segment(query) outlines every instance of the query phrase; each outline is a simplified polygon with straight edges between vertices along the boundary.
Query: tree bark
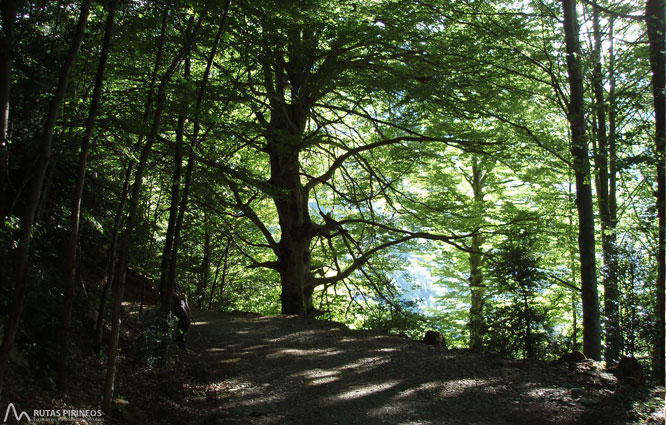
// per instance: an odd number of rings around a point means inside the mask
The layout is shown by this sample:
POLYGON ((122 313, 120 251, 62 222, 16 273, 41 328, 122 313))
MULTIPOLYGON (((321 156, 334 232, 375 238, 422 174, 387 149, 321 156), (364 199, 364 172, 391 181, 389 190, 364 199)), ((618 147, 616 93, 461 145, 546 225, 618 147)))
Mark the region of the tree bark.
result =
MULTIPOLYGON (((161 261, 160 283, 161 313, 163 316, 162 324, 164 337, 160 346, 162 367, 166 368, 168 361, 168 352, 171 339, 169 336, 169 319, 172 308, 172 295, 175 284, 170 281, 170 266, 174 253, 177 228, 178 210, 180 202, 180 191, 182 175, 183 147, 186 115, 184 111, 181 111, 178 116, 176 132, 176 147, 174 158, 174 167, 171 191, 171 202, 169 210, 169 215, 166 238, 161 261)), ((188 55, 185 59, 184 79, 188 80, 190 76, 190 59, 188 55)), ((194 17, 190 17, 187 28, 187 34, 191 33, 192 27, 194 24, 194 17)))
MULTIPOLYGON (((178 115, 176 134, 176 139, 173 174, 171 190, 171 200, 165 243, 163 248, 160 272, 160 289, 162 310, 167 314, 171 311, 170 303, 169 290, 167 285, 170 260, 172 255, 174 235, 174 231, 178 214, 178 208, 180 201, 180 191, 182 175, 183 150, 185 115, 184 111, 178 115)), ((189 59, 187 67, 184 78, 189 79, 189 59)))
POLYGON ((288 63, 276 57, 272 66, 266 60, 263 64, 264 78, 264 85, 271 100, 271 116, 266 129, 267 151, 270 161, 270 183, 275 186, 279 195, 272 197, 278 214, 281 237, 274 249, 277 259, 275 268, 280 276, 282 289, 281 294, 281 314, 309 316, 314 313, 312 294, 314 290, 314 281, 311 271, 310 247, 314 229, 309 213, 309 192, 301 182, 301 167, 299 155, 302 148, 303 136, 313 100, 307 95, 312 90, 308 86, 313 40, 307 31, 292 30, 288 36, 288 63), (290 101, 287 100, 287 89, 293 94, 290 101))
POLYGON ((271 173, 270 181, 281 193, 273 198, 278 213, 281 236, 276 248, 277 262, 277 270, 280 274, 282 290, 281 295, 281 314, 308 316, 314 312, 312 297, 314 285, 311 269, 310 246, 312 238, 312 224, 309 214, 308 193, 301 183, 300 174, 299 147, 307 115, 305 108, 300 111, 292 104, 290 109, 299 112, 286 117, 285 108, 281 111, 273 110, 269 130, 268 152, 270 157, 271 173))
POLYGON ((51 101, 39 145, 39 150, 33 176, 31 180, 25 210, 21 218, 20 238, 16 254, 16 271, 14 292, 12 297, 11 308, 3 339, 3 343, 0 349, 0 394, 8 366, 9 354, 14 342, 23 308, 27 287, 31 237, 34 224, 35 213, 40 199, 41 190, 50 158, 52 137, 61 105, 65 97, 68 83, 71 72, 82 43, 88 19, 91 0, 84 0, 80 9, 80 13, 71 46, 60 72, 57 89, 51 101))
POLYGON ((601 227, 602 251, 604 263, 603 272, 605 331, 605 348, 604 357, 607 365, 619 360, 621 345, 621 339, 618 314, 619 308, 619 300, 617 278, 617 262, 615 244, 615 224, 611 214, 611 196, 609 184, 609 146, 606 115, 606 107, 601 59, 601 34, 598 8, 593 8, 594 66, 592 81, 595 100, 597 149, 594 155, 596 174, 595 178, 600 221, 601 227))
POLYGON ((285 144, 272 142, 269 146, 271 161, 271 182, 284 194, 273 199, 278 213, 281 235, 277 250, 277 269, 280 275, 282 287, 281 300, 282 314, 308 316, 314 309, 312 298, 313 286, 310 268, 310 253, 309 249, 312 238, 310 232, 311 224, 307 202, 308 198, 300 181, 300 165, 297 152, 284 153, 285 144))
POLYGON ((60 356, 58 367, 58 386, 62 389, 66 382, 66 371, 68 359, 68 350, 70 339, 70 326, 71 322, 76 274, 77 250, 79 235, 80 208, 83 191, 88 153, 102 92, 105 70, 109 54, 115 19, 115 14, 118 1, 112 0, 109 4, 109 9, 106 23, 102 49, 100 56, 90 108, 81 145, 77 175, 77 180, 71 207, 70 226, 70 231, 67 248, 66 275, 63 307, 63 327, 61 339, 60 356))
POLYGON ((580 60, 581 54, 576 6, 576 0, 562 0, 564 20, 563 19, 570 91, 570 98, 568 104, 568 118, 571 130, 571 150, 576 186, 576 201, 579 223, 578 242, 581 271, 581 293, 583 308, 583 350, 585 355, 596 360, 601 360, 601 337, 599 307, 596 273, 594 220, 593 201, 590 180, 590 166, 588 156, 588 146, 585 127, 583 79, 580 60))
POLYGON ((665 54, 666 47, 664 35, 665 27, 665 0, 646 0, 646 20, 650 51, 650 61, 652 72, 652 84, 655 118, 655 141, 657 185, 656 200, 658 223, 657 277, 656 288, 657 298, 655 306, 656 328, 657 334, 655 340, 653 368, 656 380, 659 385, 664 385, 665 329, 665 300, 664 296, 666 273, 666 143, 666 106, 665 102, 666 92, 666 77, 665 54))

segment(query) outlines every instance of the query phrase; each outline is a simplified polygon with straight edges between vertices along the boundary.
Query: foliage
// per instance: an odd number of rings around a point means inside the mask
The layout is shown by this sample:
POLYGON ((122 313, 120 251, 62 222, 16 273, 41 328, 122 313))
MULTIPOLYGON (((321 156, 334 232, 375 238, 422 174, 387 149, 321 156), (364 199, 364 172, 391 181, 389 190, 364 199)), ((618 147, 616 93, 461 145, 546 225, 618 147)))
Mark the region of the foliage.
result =
MULTIPOLYGON (((291 256, 307 264, 300 286, 313 285, 312 304, 320 318, 419 338, 426 327, 441 330, 451 348, 470 344, 471 256, 478 255, 486 326, 485 348, 513 357, 549 358, 578 347, 581 332, 576 209, 566 110, 566 70, 559 1, 477 2, 311 1, 232 2, 201 98, 199 92, 223 13, 221 1, 204 14, 203 3, 123 2, 114 39, 82 197, 80 257, 99 277, 83 276, 91 304, 98 304, 107 267, 127 170, 138 159, 153 122, 160 80, 190 34, 188 20, 202 18, 202 28, 187 59, 175 64, 173 78, 164 81, 165 106, 156 141, 150 152, 130 249, 131 267, 159 280, 171 205, 183 194, 171 197, 176 167, 193 163, 189 202, 186 206, 176 272, 195 306, 273 314, 282 312, 286 270, 293 266, 284 251, 286 243, 305 239, 303 253, 291 256), (414 259, 427 269, 438 297, 431 307, 412 297, 410 275, 417 274, 414 259), (176 141, 183 136, 183 161, 176 165, 176 141), (300 203, 282 206, 295 192, 300 203), (276 177, 291 177, 292 186, 283 185, 276 177), (474 187, 475 172, 483 183, 474 187)), ((641 23, 632 18, 643 6, 635 0, 621 5, 602 1, 604 91, 615 116, 614 128, 617 222, 613 231, 618 247, 621 326, 625 353, 647 358, 655 341, 654 290, 657 243, 654 185, 655 151, 649 141, 652 130, 647 52, 641 23)), ((26 194, 45 117, 76 21, 77 2, 19 2, 13 47, 10 101, 11 138, 3 153, 0 252, 0 310, 5 317, 13 291, 11 278, 26 194)), ((32 279, 20 343, 48 357, 55 342, 54 330, 37 349, 43 323, 58 323, 65 244, 80 141, 84 131, 107 8, 99 3, 92 8, 90 22, 56 126, 52 156, 41 200, 32 251, 32 279)), ((591 41, 584 40, 582 65, 588 79, 594 67, 591 41)), ((586 98, 586 119, 591 129, 597 124, 591 91, 586 98)), ((146 332, 142 344, 148 348, 162 339, 155 328, 146 332)), ((590 5, 580 5, 584 31, 590 29, 590 5)), ((78 306, 78 315, 90 314, 90 306, 78 306)), ((596 130, 588 132, 591 146, 596 146, 596 130)))
POLYGON ((548 323, 547 308, 538 300, 548 286, 540 269, 540 260, 538 252, 538 240, 530 233, 520 228, 509 235, 508 239, 504 241, 492 255, 491 271, 496 283, 491 300, 492 307, 488 313, 487 320, 488 325, 487 342, 488 347, 515 357, 520 353, 524 358, 538 358, 548 354, 546 349, 553 332, 553 325, 548 323))

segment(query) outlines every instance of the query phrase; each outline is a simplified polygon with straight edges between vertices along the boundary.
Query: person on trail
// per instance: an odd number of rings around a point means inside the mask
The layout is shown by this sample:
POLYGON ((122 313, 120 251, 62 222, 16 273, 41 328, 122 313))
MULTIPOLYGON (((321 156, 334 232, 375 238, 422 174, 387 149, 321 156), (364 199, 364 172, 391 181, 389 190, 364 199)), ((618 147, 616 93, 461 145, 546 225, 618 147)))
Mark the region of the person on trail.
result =
POLYGON ((172 296, 174 300, 173 309, 172 311, 174 316, 178 318, 177 328, 175 333, 175 337, 174 341, 177 342, 180 348, 185 348, 185 342, 184 337, 190 325, 190 319, 187 313, 189 309, 186 296, 179 284, 175 284, 172 296))

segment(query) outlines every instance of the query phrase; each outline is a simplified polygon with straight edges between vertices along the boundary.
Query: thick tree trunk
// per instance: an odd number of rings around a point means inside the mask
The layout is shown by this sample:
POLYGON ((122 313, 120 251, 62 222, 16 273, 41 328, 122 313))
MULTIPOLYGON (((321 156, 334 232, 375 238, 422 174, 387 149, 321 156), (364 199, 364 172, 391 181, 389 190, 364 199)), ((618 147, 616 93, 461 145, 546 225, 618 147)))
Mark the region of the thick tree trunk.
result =
POLYGON ((21 218, 21 225, 20 238, 16 256, 16 271, 14 292, 12 297, 11 308, 0 351, 0 392, 8 368, 9 354, 14 342, 23 308, 27 286, 31 236, 34 224, 35 213, 40 199, 41 190, 44 180, 51 152, 51 140, 60 108, 65 96, 70 74, 82 43, 88 19, 91 0, 84 0, 81 6, 80 14, 70 49, 60 72, 57 89, 51 101, 40 142, 38 156, 30 186, 24 213, 21 218))
POLYGON ((652 70, 652 82, 655 116, 655 146, 657 170, 657 198, 656 202, 658 218, 657 280, 656 285, 657 298, 655 306, 656 326, 657 334, 655 340, 654 358, 653 367, 656 380, 659 385, 664 385, 665 371, 665 300, 664 296, 666 273, 666 116, 666 75, 665 54, 666 46, 664 33, 666 28, 665 23, 665 0, 646 0, 646 17, 650 50, 650 62, 652 70))
POLYGON ((83 191, 89 146, 93 131, 101 97, 105 70, 109 53, 115 18, 115 13, 118 0, 112 0, 109 4, 109 10, 106 23, 104 39, 99 61, 89 113, 81 145, 76 185, 72 202, 70 221, 70 231, 67 249, 66 276, 64 296, 63 328, 61 338, 60 355, 58 367, 58 386, 62 389, 66 382, 66 372, 68 357, 68 350, 70 339, 70 331, 76 274, 77 250, 79 234, 80 209, 83 191))
POLYGON ((596 360, 601 360, 601 334, 596 273, 594 220, 593 201, 590 180, 590 166, 588 156, 588 143, 586 138, 584 108, 583 78, 580 61, 581 53, 575 0, 563 0, 564 28, 570 91, 570 97, 568 107, 568 117, 571 129, 571 151, 576 184, 576 200, 579 222, 578 242, 581 270, 581 293, 583 308, 583 350, 585 355, 596 360))
POLYGON ((593 9, 594 58, 595 62, 592 82, 595 100, 597 148, 594 157, 596 173, 595 179, 601 228, 602 250, 604 263, 603 274, 604 297, 605 337, 606 342, 604 355, 607 365, 619 359, 621 344, 621 339, 618 316, 619 300, 617 278, 617 261, 614 243, 615 239, 615 223, 612 219, 610 202, 611 194, 609 188, 609 154, 606 118, 606 108, 601 58, 601 34, 598 8, 593 9))
POLYGON ((300 180, 300 165, 297 149, 281 140, 269 143, 269 151, 271 162, 271 183, 278 188, 280 194, 273 199, 278 213, 281 236, 277 249, 277 270, 280 274, 282 289, 281 298, 282 314, 309 316, 314 310, 312 299, 313 283, 310 266, 311 221, 309 216, 308 197, 300 180))
POLYGON ((278 194, 273 199, 278 215, 281 235, 275 251, 277 258, 276 270, 280 273, 282 290, 281 297, 281 310, 283 314, 310 316, 314 313, 312 295, 314 288, 314 281, 311 271, 310 247, 314 228, 309 215, 309 194, 300 179, 301 167, 299 154, 303 146, 303 136, 310 111, 310 100, 305 94, 312 90, 308 87, 310 55, 313 41, 307 31, 292 31, 288 36, 288 51, 289 63, 283 64, 278 58, 274 69, 270 69, 268 64, 264 63, 265 86, 271 97, 271 118, 266 132, 268 153, 270 158, 271 175, 270 183, 276 187, 278 194), (288 89, 293 93, 302 93, 304 96, 293 96, 289 102, 285 94, 288 89))

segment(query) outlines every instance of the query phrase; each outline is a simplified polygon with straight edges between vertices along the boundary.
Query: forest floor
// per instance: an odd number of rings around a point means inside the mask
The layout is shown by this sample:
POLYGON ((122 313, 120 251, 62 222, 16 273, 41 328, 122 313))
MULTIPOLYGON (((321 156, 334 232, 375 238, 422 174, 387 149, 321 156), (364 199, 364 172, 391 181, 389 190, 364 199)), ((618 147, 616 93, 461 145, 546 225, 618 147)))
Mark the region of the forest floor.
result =
MULTIPOLYGON (((616 379, 595 362, 587 361, 571 365, 537 361, 516 361, 489 354, 478 354, 463 350, 446 350, 404 338, 368 331, 350 330, 341 324, 323 321, 306 321, 296 317, 277 316, 269 317, 243 313, 216 313, 195 311, 195 321, 188 334, 188 348, 182 351, 173 345, 173 363, 166 369, 147 365, 144 359, 127 349, 133 345, 127 340, 119 364, 116 393, 126 408, 123 419, 104 419, 105 424, 299 424, 489 424, 664 424, 664 387, 617 387, 616 379)), ((76 386, 58 400, 49 399, 58 405, 95 408, 95 396, 103 381, 103 368, 81 364, 83 386, 76 386)), ((130 329, 136 330, 140 323, 129 320, 130 329)), ((43 393, 41 403, 47 402, 43 393)))

